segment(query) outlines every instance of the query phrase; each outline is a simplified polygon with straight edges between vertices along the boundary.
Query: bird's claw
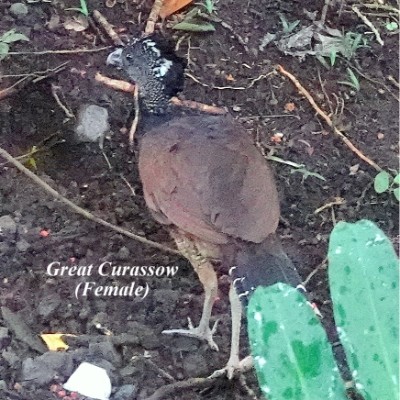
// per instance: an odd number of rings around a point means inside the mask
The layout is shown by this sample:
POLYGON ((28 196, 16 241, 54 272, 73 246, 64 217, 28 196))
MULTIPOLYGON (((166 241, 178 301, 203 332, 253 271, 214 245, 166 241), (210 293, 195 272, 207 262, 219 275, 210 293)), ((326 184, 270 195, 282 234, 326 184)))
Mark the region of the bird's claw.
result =
POLYGON ((216 331, 219 320, 216 321, 211 330, 208 325, 204 327, 201 326, 201 323, 198 327, 194 327, 192 322, 190 318, 188 318, 188 329, 177 329, 165 330, 161 332, 164 334, 178 334, 183 336, 192 337, 196 338, 203 341, 206 341, 211 348, 216 351, 219 351, 218 345, 214 342, 213 335, 216 331))
POLYGON ((249 371, 253 366, 253 360, 252 356, 248 356, 243 359, 240 362, 238 357, 231 357, 225 367, 221 369, 215 371, 207 378, 214 379, 226 375, 228 379, 232 379, 235 375, 249 371))

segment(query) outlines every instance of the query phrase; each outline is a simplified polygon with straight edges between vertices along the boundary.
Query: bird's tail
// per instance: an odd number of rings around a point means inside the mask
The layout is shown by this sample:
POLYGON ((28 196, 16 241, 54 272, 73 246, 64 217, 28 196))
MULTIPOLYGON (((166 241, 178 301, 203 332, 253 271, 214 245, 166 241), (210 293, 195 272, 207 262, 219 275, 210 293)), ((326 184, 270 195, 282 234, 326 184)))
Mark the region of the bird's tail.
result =
POLYGON ((301 278, 293 264, 282 248, 279 238, 275 234, 271 234, 265 241, 259 244, 247 244, 240 248, 236 256, 235 265, 230 269, 230 273, 233 284, 243 304, 246 305, 251 295, 258 286, 270 286, 276 283, 280 282, 288 284, 304 293, 306 292, 302 282, 301 278))

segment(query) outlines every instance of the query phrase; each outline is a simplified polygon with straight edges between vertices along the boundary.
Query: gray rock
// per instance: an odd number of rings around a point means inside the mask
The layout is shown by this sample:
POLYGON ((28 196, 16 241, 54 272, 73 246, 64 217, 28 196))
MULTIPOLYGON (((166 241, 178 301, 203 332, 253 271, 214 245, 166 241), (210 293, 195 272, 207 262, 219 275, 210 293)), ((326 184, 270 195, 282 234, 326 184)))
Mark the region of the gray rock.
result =
POLYGON ((8 215, 3 215, 5 216, 0 217, 0 236, 5 235, 11 235, 15 234, 17 230, 17 226, 15 222, 12 217, 8 215))
POLYGON ((108 361, 114 365, 118 365, 122 362, 120 354, 116 350, 111 342, 107 341, 97 343, 89 343, 89 353, 92 357, 104 359, 108 361))
POLYGON ((26 252, 31 246, 25 239, 21 239, 16 243, 16 247, 19 252, 26 252))
POLYGON ((125 246, 124 246, 120 248, 117 254, 117 259, 122 261, 126 261, 129 260, 130 256, 130 250, 125 246))
POLYGON ((8 389, 7 384, 4 380, 0 380, 0 391, 4 391, 8 389))
POLYGON ((103 142, 105 133, 109 130, 108 113, 108 109, 95 105, 85 105, 81 107, 79 112, 77 125, 75 129, 76 137, 79 142, 99 142, 101 148, 103 142))
POLYGON ((61 304, 61 299, 59 295, 55 293, 53 293, 46 296, 40 301, 40 302, 38 306, 38 314, 42 317, 47 318, 51 316, 61 304))
POLYGON ((137 394, 137 388, 133 385, 128 384, 121 386, 116 393, 112 396, 112 400, 133 400, 136 398, 137 394))
POLYGON ((57 377, 69 377, 73 371, 74 367, 73 359, 71 354, 63 352, 48 352, 36 358, 29 358, 23 361, 22 368, 21 380, 31 384, 44 385, 48 384, 57 377))
POLYGON ((5 327, 0 327, 0 350, 4 349, 4 348, 8 347, 11 342, 11 338, 9 332, 9 330, 5 327))
POLYGON ((10 6, 10 12, 14 17, 18 18, 22 18, 28 14, 28 7, 23 3, 15 3, 10 6))

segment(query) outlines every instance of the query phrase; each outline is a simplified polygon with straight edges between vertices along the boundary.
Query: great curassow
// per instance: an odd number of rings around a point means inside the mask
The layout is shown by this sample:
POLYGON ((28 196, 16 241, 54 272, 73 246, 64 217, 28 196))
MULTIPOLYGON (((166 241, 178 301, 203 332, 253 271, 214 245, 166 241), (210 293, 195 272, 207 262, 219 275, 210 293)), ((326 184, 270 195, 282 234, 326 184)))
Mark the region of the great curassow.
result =
POLYGON ((229 115, 212 115, 198 112, 183 116, 181 111, 168 106, 168 100, 182 89, 185 64, 164 42, 162 36, 152 35, 135 41, 109 55, 108 63, 120 67, 139 87, 144 128, 139 129, 139 172, 147 205, 156 220, 167 227, 179 250, 191 263, 204 287, 205 295, 202 315, 198 327, 189 325, 189 329, 177 329, 164 332, 181 334, 206 340, 213 349, 218 349, 213 337, 216 325, 211 330, 209 324, 213 303, 217 294, 217 275, 215 271, 220 266, 231 270, 235 285, 231 285, 229 296, 231 304, 232 323, 231 354, 224 371, 230 376, 243 365, 239 360, 239 340, 242 310, 240 299, 235 291, 235 286, 244 299, 258 285, 269 285, 279 282, 288 283, 295 287, 302 283, 298 273, 284 252, 276 234, 280 213, 277 191, 273 175, 264 158, 254 145, 246 130, 229 115))

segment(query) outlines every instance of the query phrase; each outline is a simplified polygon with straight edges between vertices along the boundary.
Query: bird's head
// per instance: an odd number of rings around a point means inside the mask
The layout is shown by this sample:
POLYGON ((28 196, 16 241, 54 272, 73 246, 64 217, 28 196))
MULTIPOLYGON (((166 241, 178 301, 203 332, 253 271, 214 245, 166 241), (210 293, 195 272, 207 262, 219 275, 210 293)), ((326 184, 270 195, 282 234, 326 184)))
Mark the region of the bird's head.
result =
POLYGON ((161 35, 151 35, 128 43, 124 48, 120 48, 111 53, 107 59, 107 64, 121 68, 129 78, 137 84, 142 102, 148 111, 155 113, 164 113, 168 105, 169 99, 183 89, 184 75, 184 70, 186 66, 186 62, 175 54, 173 47, 161 35))

